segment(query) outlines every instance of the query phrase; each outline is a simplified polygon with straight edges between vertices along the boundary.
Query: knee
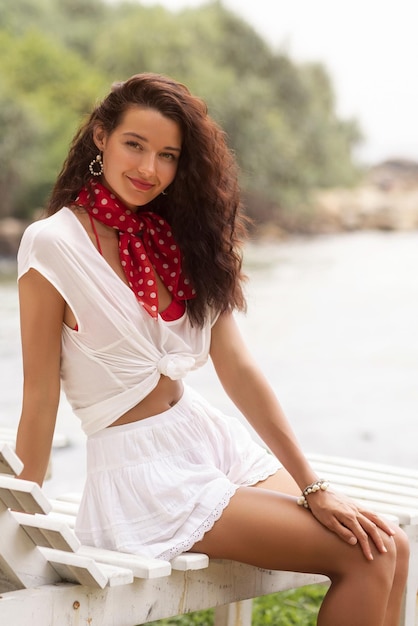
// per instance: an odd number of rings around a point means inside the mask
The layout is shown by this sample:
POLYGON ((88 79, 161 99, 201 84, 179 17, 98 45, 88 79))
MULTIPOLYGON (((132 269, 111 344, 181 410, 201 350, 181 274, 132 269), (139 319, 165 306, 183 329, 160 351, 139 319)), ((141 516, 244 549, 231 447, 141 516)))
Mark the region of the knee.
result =
POLYGON ((385 536, 385 546, 388 551, 384 554, 379 553, 375 556, 372 569, 376 580, 380 581, 379 584, 385 585, 392 587, 395 580, 406 579, 409 562, 409 554, 410 550, 408 537, 401 528, 396 528, 396 534, 391 537, 385 536))
POLYGON ((408 571, 409 564, 410 550, 410 545, 408 537, 404 531, 400 528, 396 528, 396 533, 393 537, 393 541, 395 546, 396 554, 396 564, 397 572, 402 573, 406 576, 408 571))
POLYGON ((405 534, 401 529, 397 528, 396 535, 392 537, 385 535, 384 541, 387 552, 383 553, 375 551, 373 561, 368 561, 357 544, 351 552, 350 557, 341 561, 336 562, 341 566, 329 576, 332 582, 338 582, 342 580, 362 580, 364 585, 369 587, 369 592, 373 589, 388 590, 392 587, 395 578, 398 572, 407 571, 407 567, 409 555, 409 547, 408 540, 405 534))

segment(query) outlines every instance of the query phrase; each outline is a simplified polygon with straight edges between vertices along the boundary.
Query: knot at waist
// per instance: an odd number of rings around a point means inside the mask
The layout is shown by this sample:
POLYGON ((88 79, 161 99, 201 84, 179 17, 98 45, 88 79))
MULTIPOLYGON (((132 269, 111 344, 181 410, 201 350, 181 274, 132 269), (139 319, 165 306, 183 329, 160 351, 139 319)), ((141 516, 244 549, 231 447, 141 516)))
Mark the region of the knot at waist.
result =
POLYGON ((185 377, 188 372, 193 369, 196 360, 190 356, 182 356, 177 354, 171 355, 166 353, 160 360, 157 365, 157 369, 159 373, 168 377, 175 381, 185 377))

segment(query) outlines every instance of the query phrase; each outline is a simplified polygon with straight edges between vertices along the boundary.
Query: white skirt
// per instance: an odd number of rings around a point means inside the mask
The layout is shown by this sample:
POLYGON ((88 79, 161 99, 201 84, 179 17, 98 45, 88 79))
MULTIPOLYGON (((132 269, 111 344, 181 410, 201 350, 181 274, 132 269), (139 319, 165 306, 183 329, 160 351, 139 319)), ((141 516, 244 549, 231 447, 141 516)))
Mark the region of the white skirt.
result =
POLYGON ((76 524, 76 533, 82 544, 168 560, 191 548, 217 521, 237 489, 244 485, 253 485, 275 473, 281 466, 276 458, 253 440, 246 428, 235 418, 225 417, 193 390, 186 388, 181 400, 166 412, 129 424, 106 428, 87 439, 87 478, 76 524))

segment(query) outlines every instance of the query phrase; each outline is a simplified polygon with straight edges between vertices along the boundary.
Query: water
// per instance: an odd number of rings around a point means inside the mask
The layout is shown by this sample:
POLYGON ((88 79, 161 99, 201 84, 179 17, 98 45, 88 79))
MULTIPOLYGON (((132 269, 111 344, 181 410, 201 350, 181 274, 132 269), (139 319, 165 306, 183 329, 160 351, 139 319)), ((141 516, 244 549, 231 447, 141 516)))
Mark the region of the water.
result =
MULTIPOLYGON (((418 338, 416 331, 418 316, 418 233, 388 233, 366 232, 297 240, 284 243, 249 246, 246 257, 250 282, 247 288, 249 306, 248 315, 238 317, 240 327, 254 356, 273 386, 305 450, 348 456, 418 468, 418 384, 418 338)), ((2 386, 0 401, 0 426, 16 427, 20 410, 21 374, 17 292, 14 282, 0 284, 0 371, 2 386)), ((69 445, 53 451, 53 478, 44 485, 49 494, 81 489, 85 470, 84 455, 85 439, 78 422, 62 398, 56 431, 67 438, 69 445)), ((209 363, 205 368, 191 374, 189 380, 199 391, 230 414, 239 415, 220 387, 209 363)))

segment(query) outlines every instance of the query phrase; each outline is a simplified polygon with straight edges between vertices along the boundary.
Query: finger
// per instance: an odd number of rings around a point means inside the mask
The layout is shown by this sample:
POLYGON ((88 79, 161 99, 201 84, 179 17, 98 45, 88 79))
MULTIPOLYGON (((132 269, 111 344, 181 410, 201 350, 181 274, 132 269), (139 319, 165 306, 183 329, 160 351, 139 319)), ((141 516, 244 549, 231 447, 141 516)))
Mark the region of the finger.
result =
MULTIPOLYGON (((354 546, 358 543, 365 557, 369 560, 373 560, 373 554, 369 538, 369 531, 374 537, 377 530, 373 523, 358 512, 356 516, 352 515, 345 515, 340 519, 335 516, 333 522, 329 527, 334 532, 343 540, 347 543, 354 546), (360 523, 360 517, 363 523, 360 523)), ((378 541, 377 536, 375 541, 378 541)))
POLYGON ((340 527, 345 529, 348 540, 347 542, 351 545, 355 545, 358 543, 364 555, 367 560, 373 560, 373 554, 370 543, 369 538, 369 534, 363 527, 358 520, 351 520, 350 523, 350 527, 344 524, 344 525, 340 527))
POLYGON ((368 511, 361 511, 362 514, 372 522, 376 524, 377 527, 384 531, 387 535, 392 536, 396 535, 396 530, 389 523, 389 522, 375 514, 368 511))
POLYGON ((357 518, 345 524, 352 532, 359 544, 365 556, 369 560, 373 560, 372 543, 378 551, 383 554, 387 552, 387 550, 381 529, 365 515, 359 514, 357 518))
POLYGON ((355 518, 346 518, 344 521, 340 520, 336 517, 335 517, 324 524, 342 540, 348 544, 354 546, 359 544, 365 556, 368 560, 372 560, 373 556, 371 548, 368 540, 368 536, 362 527, 356 520, 355 518))
POLYGON ((373 560, 373 556, 372 543, 381 554, 387 551, 381 531, 383 531, 390 536, 394 533, 393 529, 386 522, 382 520, 375 514, 369 511, 360 511, 356 505, 348 501, 343 503, 342 510, 331 516, 324 515, 324 511, 312 511, 322 523, 339 536, 342 540, 351 545, 355 545, 358 543, 365 557, 369 560, 373 560))
POLYGON ((334 523, 329 528, 342 539, 342 540, 351 545, 355 545, 359 542, 354 532, 347 526, 343 523, 336 519, 334 523))
POLYGON ((386 532, 385 528, 382 528, 372 521, 367 516, 363 516, 361 523, 363 527, 373 542, 377 549, 381 553, 386 553, 387 551, 382 531, 391 538, 394 533, 390 526, 385 525, 390 532, 386 532))
POLYGON ((387 551, 383 538, 376 524, 372 522, 364 516, 360 516, 358 522, 362 530, 359 539, 360 544, 365 555, 369 560, 373 560, 372 543, 375 547, 380 553, 386 553, 387 551))
POLYGON ((356 521, 356 515, 358 515, 358 511, 348 509, 331 514, 323 510, 317 511, 311 507, 311 511, 318 520, 345 542, 351 545, 356 545, 359 540, 358 536, 362 530, 361 526, 356 521))

